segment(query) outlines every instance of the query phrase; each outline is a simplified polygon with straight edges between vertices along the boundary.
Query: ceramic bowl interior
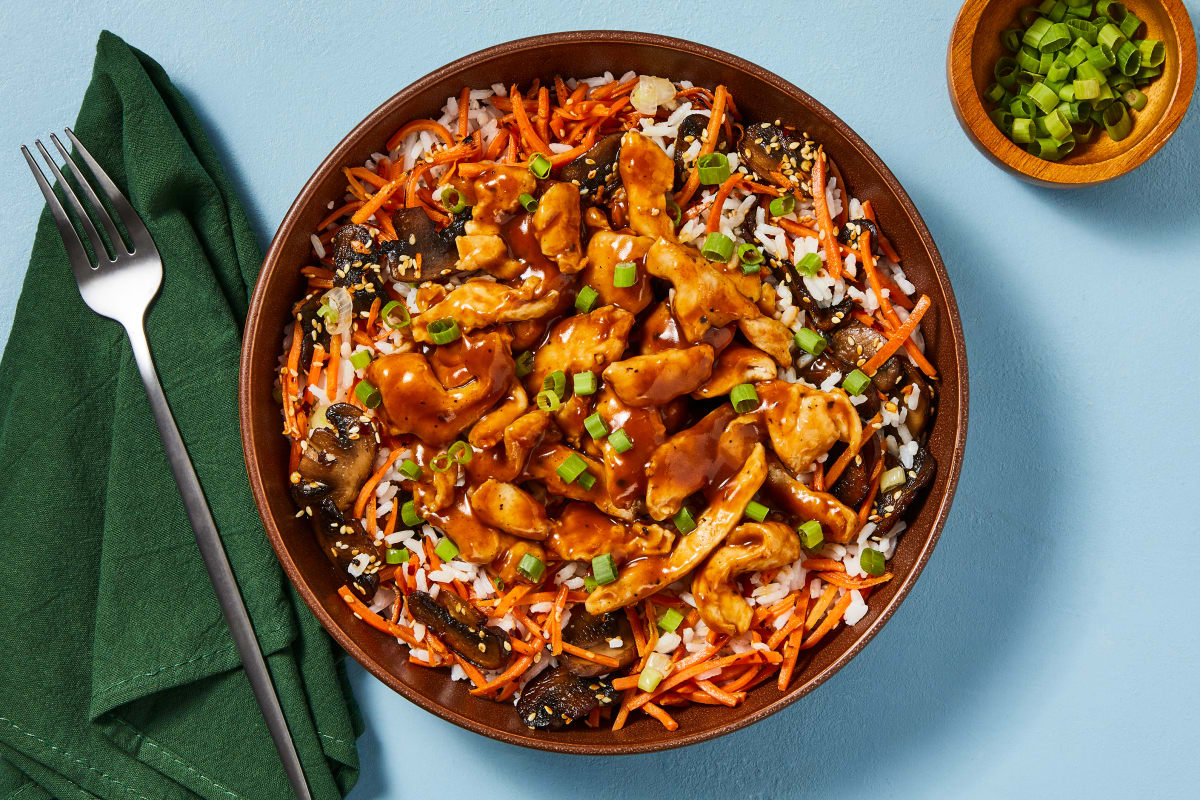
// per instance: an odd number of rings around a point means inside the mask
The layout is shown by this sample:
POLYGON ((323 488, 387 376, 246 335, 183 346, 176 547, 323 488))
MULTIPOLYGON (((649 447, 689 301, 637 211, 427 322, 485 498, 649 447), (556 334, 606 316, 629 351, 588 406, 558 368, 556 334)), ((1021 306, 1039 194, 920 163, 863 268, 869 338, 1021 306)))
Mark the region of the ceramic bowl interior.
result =
POLYGON ((661 750, 710 738, 752 723, 808 693, 842 666, 872 638, 909 590, 929 556, 946 517, 961 465, 967 418, 967 370, 960 323, 950 284, 929 232, 899 183, 869 147, 831 112, 789 82, 745 61, 700 45, 655 35, 601 31, 557 34, 511 42, 468 56, 413 83, 375 110, 342 141, 301 190, 272 243, 256 287, 245 333, 240 392, 242 429, 249 479, 265 525, 283 567, 321 623, 354 658, 390 687, 427 710, 470 730, 514 744, 563 752, 605 754, 661 750), (898 576, 871 597, 869 615, 852 628, 842 628, 799 666, 789 691, 780 693, 772 681, 757 689, 737 708, 696 706, 678 712, 679 730, 670 734, 655 720, 635 718, 620 732, 579 726, 558 732, 533 732, 520 724, 512 706, 475 698, 441 671, 409 666, 397 642, 358 621, 335 593, 342 580, 318 548, 306 521, 296 519, 287 483, 288 444, 280 432, 280 409, 272 393, 282 332, 304 284, 298 269, 309 261, 309 235, 326 212, 326 203, 344 193, 343 165, 360 164, 408 119, 437 116, 444 99, 464 87, 551 79, 555 75, 585 77, 606 71, 655 74, 707 86, 726 83, 745 118, 793 122, 828 147, 857 198, 872 201, 883 227, 901 254, 908 276, 934 303, 923 324, 933 361, 940 371, 939 406, 928 446, 939 464, 935 481, 899 546, 892 567, 898 576))

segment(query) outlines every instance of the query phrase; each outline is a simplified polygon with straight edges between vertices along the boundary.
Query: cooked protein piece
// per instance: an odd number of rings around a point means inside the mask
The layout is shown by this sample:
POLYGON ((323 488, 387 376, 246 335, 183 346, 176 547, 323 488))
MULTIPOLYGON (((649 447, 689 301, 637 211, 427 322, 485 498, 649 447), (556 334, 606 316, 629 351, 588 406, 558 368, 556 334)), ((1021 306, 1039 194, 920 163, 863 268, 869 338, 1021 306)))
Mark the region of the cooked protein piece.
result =
POLYGON ((819 644, 867 617, 872 589, 891 580, 888 559, 937 466, 925 447, 936 403, 936 371, 926 357, 919 323, 931 302, 910 283, 870 204, 851 198, 823 147, 787 121, 743 119, 729 92, 651 76, 602 77, 464 90, 447 101, 441 117, 404 124, 364 165, 345 168, 346 189, 312 236, 312 262, 299 268, 308 285, 284 337, 279 380, 294 500, 345 582, 340 594, 362 621, 395 638, 413 666, 447 669, 475 695, 513 706, 521 724, 552 730, 576 722, 620 729, 635 710, 676 729, 669 709, 696 703, 735 706, 766 680, 784 692, 819 644))

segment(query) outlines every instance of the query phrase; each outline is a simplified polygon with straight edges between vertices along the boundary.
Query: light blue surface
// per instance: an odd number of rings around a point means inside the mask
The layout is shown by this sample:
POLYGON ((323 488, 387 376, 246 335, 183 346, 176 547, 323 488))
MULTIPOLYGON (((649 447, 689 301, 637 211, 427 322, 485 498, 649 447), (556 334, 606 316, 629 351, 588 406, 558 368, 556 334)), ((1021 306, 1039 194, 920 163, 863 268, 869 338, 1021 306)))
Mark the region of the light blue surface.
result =
POLYGON ((264 246, 307 175, 344 133, 380 101, 434 67, 485 46, 532 33, 583 27, 623 27, 667 33, 726 49, 773 70, 825 102, 873 146, 912 195, 942 251, 962 310, 971 368, 971 432, 966 464, 950 521, 923 578, 883 633, 843 671, 805 700, 751 729, 682 751, 616 760, 577 758, 520 750, 464 732, 410 705, 354 665, 351 671, 369 728, 360 742, 364 774, 351 798, 400 797, 1195 797, 1200 781, 1196 550, 1197 353, 1196 302, 1200 263, 1200 115, 1194 107, 1171 143, 1142 169, 1107 186, 1065 193, 1031 187, 999 171, 974 150, 954 120, 945 86, 943 57, 957 3, 830 2, 826 8, 761 0, 739 14, 676 2, 598 2, 582 15, 567 3, 527 4, 513 11, 497 3, 321 5, 281 1, 265 6, 215 0, 190 8, 153 2, 18 4, 6 0, 0 19, 5 48, 0 76, 0 187, 6 234, 0 241, 0 330, 6 335, 41 203, 16 147, 71 122, 88 80, 96 35, 105 26, 158 59, 201 114, 240 188, 264 246))

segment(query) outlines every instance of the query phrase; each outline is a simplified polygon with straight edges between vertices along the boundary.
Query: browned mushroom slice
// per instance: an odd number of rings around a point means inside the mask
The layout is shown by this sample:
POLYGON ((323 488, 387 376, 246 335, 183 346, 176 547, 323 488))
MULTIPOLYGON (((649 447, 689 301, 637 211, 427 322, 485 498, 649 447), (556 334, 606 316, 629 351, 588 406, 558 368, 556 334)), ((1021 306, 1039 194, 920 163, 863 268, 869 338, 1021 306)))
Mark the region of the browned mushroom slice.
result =
POLYGON ((486 617, 467 602, 448 590, 442 590, 436 599, 426 592, 414 591, 407 595, 408 610, 416 621, 425 625, 446 644, 465 659, 482 668, 492 670, 501 669, 509 659, 512 649, 507 633, 496 628, 486 626, 486 617))
POLYGON ((559 182, 550 186, 540 197, 532 218, 533 231, 543 255, 552 260, 563 273, 569 274, 577 272, 582 268, 583 249, 581 243, 581 214, 579 189, 571 183, 559 182))
POLYGON ((763 180, 797 187, 806 178, 805 173, 812 170, 810 161, 808 170, 804 169, 805 160, 802 154, 804 147, 804 139, 788 129, 769 123, 763 123, 747 126, 738 144, 740 162, 763 180))
MULTIPOLYGON (((878 331, 860 324, 852 324, 844 327, 833 333, 829 339, 830 349, 843 361, 859 368, 887 343, 887 337, 878 331)), ((893 355, 871 376, 873 385, 885 393, 891 392, 901 377, 900 358, 893 355)))
POLYGON ((817 458, 829 451, 837 441, 843 441, 855 449, 859 446, 862 430, 862 423, 856 410, 843 390, 836 388, 829 392, 813 389, 798 383, 789 383, 782 381, 768 381, 757 384, 757 392, 762 401, 760 413, 764 416, 774 451, 793 474, 799 475, 809 469, 817 458))
POLYGON ((796 479, 776 459, 769 459, 766 489, 787 511, 805 520, 815 520, 822 525, 825 536, 831 541, 842 543, 850 541, 859 529, 857 511, 843 504, 831 494, 816 491, 796 479))
POLYGON ((709 627, 731 636, 745 633, 749 628, 753 613, 735 579, 744 573, 786 566, 798 559, 801 553, 799 538, 793 529, 779 522, 740 524, 692 577, 692 592, 700 615, 709 627))
POLYGON ((718 546, 742 518, 746 507, 765 480, 767 471, 764 446, 756 443, 740 471, 726 482, 704 513, 698 518, 696 528, 678 541, 669 556, 646 557, 624 564, 616 581, 599 587, 590 594, 585 604, 591 614, 600 614, 636 603, 689 573, 718 546))
POLYGON ((713 349, 709 345, 701 344, 688 348, 662 351, 658 353, 639 355, 609 365, 603 372, 604 381, 625 404, 634 407, 658 406, 696 390, 711 374, 714 361, 713 349))
POLYGON ((903 395, 908 412, 905 418, 905 424, 910 432, 915 437, 920 437, 932 415, 933 401, 933 388, 923 375, 907 358, 903 357, 900 361, 903 372, 902 386, 912 387, 908 393, 903 395), (917 392, 914 402, 912 392, 917 392))
POLYGON ((671 310, 684 340, 698 344, 710 329, 735 323, 751 343, 768 354, 781 366, 791 366, 791 331, 777 320, 764 316, 758 307, 740 292, 729 278, 716 269, 693 248, 659 240, 648 251, 645 263, 650 274, 670 281, 675 289, 671 310))
POLYGON ((386 280, 381 263, 381 258, 376 249, 371 231, 365 225, 344 225, 333 237, 334 285, 346 288, 353 300, 354 311, 358 312, 367 310, 375 299, 383 296, 386 280))
MULTIPOLYGON (((834 385, 840 385, 844 377, 848 375, 854 367, 848 365, 827 349, 821 355, 811 359, 798 370, 798 377, 819 388, 832 379, 834 385)), ((878 392, 868 390, 861 395, 862 401, 855 405, 860 419, 866 421, 872 419, 879 410, 881 405, 878 392)), ((797 358, 797 364, 801 363, 800 356, 807 358, 807 354, 800 352, 797 358)))
POLYGON ((381 393, 383 414, 395 434, 413 433, 428 444, 435 446, 447 443, 477 420, 507 393, 515 372, 515 366, 503 334, 493 332, 471 337, 466 336, 449 346, 476 380, 463 386, 448 389, 439 382, 427 359, 419 353, 394 353, 375 359, 367 368, 367 378, 381 393))
POLYGON ((309 296, 300 304, 296 308, 293 315, 296 325, 300 326, 302 333, 300 341, 299 370, 303 373, 307 372, 310 368, 315 345, 320 343, 325 351, 329 351, 330 337, 318 312, 321 306, 321 292, 309 296))
POLYGON ((649 305, 653 298, 650 279, 641 263, 653 240, 647 237, 609 231, 596 231, 587 243, 587 261, 581 276, 583 283, 593 288, 599 295, 596 302, 597 306, 614 305, 632 313, 639 313, 649 305), (631 262, 638 266, 636 281, 632 287, 614 287, 615 266, 623 262, 631 262))
POLYGON ((488 479, 470 494, 470 505, 475 515, 485 523, 508 533, 527 539, 544 540, 550 532, 550 524, 544 507, 530 494, 514 484, 488 479))
POLYGON ((883 451, 880 434, 876 432, 866 439, 856 457, 849 462, 842 474, 830 489, 831 493, 847 506, 857 507, 861 505, 870 491, 872 480, 881 459, 883 451))
POLYGON ((347 403, 336 403, 326 408, 325 417, 331 427, 317 427, 311 433, 298 467, 291 480, 291 491, 298 505, 302 507, 322 497, 329 497, 339 511, 345 511, 353 502, 373 468, 378 442, 373 423, 358 408, 347 403))
POLYGON ((733 345, 724 350, 716 360, 711 376, 692 394, 698 398, 712 398, 726 396, 737 385, 775 379, 778 373, 774 361, 759 349, 733 345))
POLYGON ((791 262, 782 262, 784 282, 792 292, 794 304, 806 313, 811 326, 826 334, 853 319, 851 315, 853 301, 848 295, 839 303, 829 306, 820 306, 812 296, 796 272, 791 262))
POLYGON ((544 670, 526 685, 515 707, 522 723, 532 729, 559 729, 587 715, 595 708, 614 705, 619 696, 608 680, 601 678, 581 678, 562 666, 544 670))
POLYGON ((595 196, 600 188, 614 184, 618 180, 617 167, 618 154, 620 149, 622 134, 617 132, 603 137, 580 156, 562 167, 560 174, 561 179, 580 187, 580 194, 595 196))
POLYGON ((629 665, 638 656, 631 626, 626 614, 617 611, 595 616, 581 608, 573 610, 569 621, 562 631, 565 642, 599 655, 616 660, 619 664, 616 668, 605 666, 584 658, 564 651, 559 657, 560 662, 573 673, 582 677, 594 677, 629 665))
MULTIPOLYGON (((881 535, 890 531, 921 492, 932 480, 936 471, 936 461, 923 445, 918 450, 913 459, 913 466, 905 471, 906 479, 904 483, 878 495, 868 521, 877 524, 875 535, 881 535)), ((885 469, 890 462, 885 461, 885 469)))
POLYGON ((397 240, 380 244, 380 250, 390 268, 392 280, 414 282, 448 278, 461 273, 457 266, 458 255, 455 241, 459 226, 453 225, 439 230, 421 207, 399 209, 393 212, 392 222, 397 234, 397 240))
POLYGON ((658 239, 674 240, 674 222, 668 209, 667 196, 674 184, 674 163, 662 148, 638 132, 631 130, 623 135, 619 157, 619 170, 627 199, 629 226, 637 233, 658 239))

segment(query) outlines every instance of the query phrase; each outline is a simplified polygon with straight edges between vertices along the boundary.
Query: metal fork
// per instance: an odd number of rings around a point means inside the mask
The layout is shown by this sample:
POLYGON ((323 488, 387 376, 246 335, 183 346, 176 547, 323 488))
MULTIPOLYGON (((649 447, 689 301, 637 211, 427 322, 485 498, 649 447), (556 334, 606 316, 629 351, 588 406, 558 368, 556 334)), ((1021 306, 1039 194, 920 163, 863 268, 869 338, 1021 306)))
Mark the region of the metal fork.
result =
POLYGON ((28 148, 20 147, 46 200, 62 238, 83 300, 96 312, 121 324, 127 333, 171 467, 210 578, 255 695, 294 792, 301 800, 311 800, 303 770, 248 614, 202 490, 159 382, 145 333, 144 316, 162 284, 163 264, 151 235, 126 198, 70 129, 64 131, 128 233, 132 247, 125 243, 91 184, 55 134, 50 137, 108 236, 115 254, 110 258, 103 241, 92 220, 40 140, 35 143, 89 241, 97 262, 92 262, 67 213, 28 148))

